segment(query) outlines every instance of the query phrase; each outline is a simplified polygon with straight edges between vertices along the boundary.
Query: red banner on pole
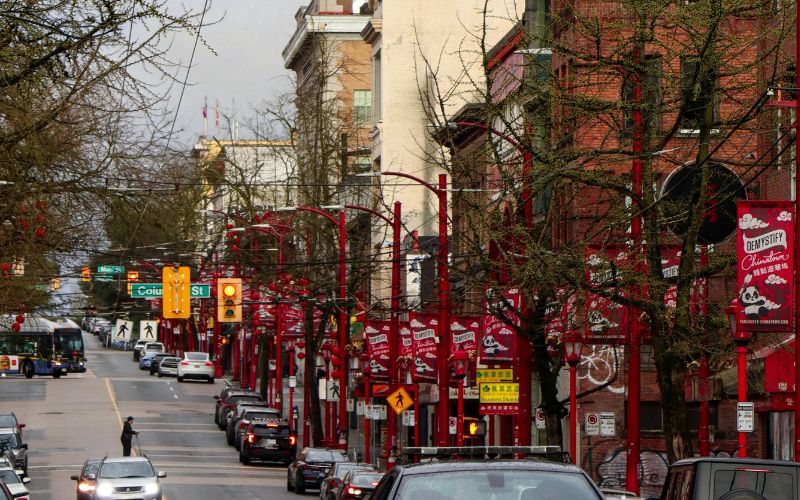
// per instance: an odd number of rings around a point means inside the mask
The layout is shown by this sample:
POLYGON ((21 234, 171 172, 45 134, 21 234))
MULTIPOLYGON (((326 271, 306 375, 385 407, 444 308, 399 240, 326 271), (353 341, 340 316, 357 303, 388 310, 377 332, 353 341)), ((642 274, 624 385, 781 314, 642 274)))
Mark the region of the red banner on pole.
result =
POLYGON ((738 227, 737 236, 737 276, 738 290, 737 327, 740 331, 761 332, 793 331, 793 327, 794 247, 793 220, 794 216, 793 203, 788 201, 755 201, 743 200, 737 202, 738 227))
POLYGON ((304 314, 302 306, 299 304, 279 304, 280 312, 283 316, 283 338, 300 338, 304 336, 303 326, 304 324, 304 314))
POLYGON ((501 297, 496 296, 490 288, 486 290, 484 301, 484 313, 482 317, 482 337, 480 349, 481 362, 488 365, 497 364, 508 364, 513 362, 516 354, 516 332, 512 325, 518 325, 519 321, 515 311, 519 309, 521 302, 521 294, 519 288, 512 288, 501 292, 501 297))
POLYGON ((598 293, 588 293, 586 302, 588 327, 585 341, 589 343, 610 344, 627 342, 628 324, 628 308, 602 295, 599 291, 609 294, 625 295, 618 284, 618 276, 619 270, 627 265, 627 259, 626 248, 621 246, 615 247, 608 247, 587 249, 586 261, 587 265, 587 280, 592 288, 598 289, 598 293))
POLYGON ((412 336, 413 361, 412 366, 412 377, 415 382, 434 382, 438 381, 436 368, 437 364, 438 322, 436 315, 432 314, 414 313, 410 313, 410 325, 412 336))
POLYGON ((367 351, 369 355, 369 360, 371 372, 369 377, 376 381, 389 381, 390 355, 389 357, 390 347, 391 323, 388 321, 366 320, 365 328, 367 351))
POLYGON ((460 350, 466 351, 472 357, 477 354, 477 340, 480 330, 481 320, 477 317, 451 317, 451 332, 452 336, 451 349, 450 353, 452 354, 460 350))

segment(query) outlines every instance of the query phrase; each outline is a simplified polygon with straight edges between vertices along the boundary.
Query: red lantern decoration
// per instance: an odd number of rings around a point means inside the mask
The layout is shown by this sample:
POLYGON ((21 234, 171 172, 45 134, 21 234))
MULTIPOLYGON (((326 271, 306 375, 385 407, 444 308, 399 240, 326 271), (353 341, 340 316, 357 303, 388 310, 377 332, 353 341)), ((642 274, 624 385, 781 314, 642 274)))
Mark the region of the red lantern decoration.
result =
POLYGON ((298 279, 298 285, 302 287, 306 287, 309 286, 310 282, 307 278, 303 277, 298 279))
POLYGON ((45 216, 40 214, 36 216, 35 220, 40 223, 45 221, 45 216))
POLYGON ((15 319, 17 323, 22 324, 24 323, 25 319, 24 315, 20 315, 22 314, 18 315, 17 315, 15 319))
POLYGON ((297 354, 297 358, 301 360, 305 358, 305 353, 301 351, 297 354))
POLYGON ((15 322, 11 325, 11 329, 16 332, 19 332, 21 328, 21 326, 20 324, 15 322))
POLYGON ((277 284, 273 282, 268 284, 268 289, 273 292, 277 292, 279 288, 277 284))
POLYGON ((11 271, 12 265, 9 263, 6 262, 2 263, 2 269, 3 273, 7 273, 11 271))
POLYGON ((292 276, 288 274, 281 274, 279 277, 280 281, 284 283, 285 284, 291 284, 292 280, 292 276))
POLYGON ((20 219, 18 222, 18 226, 23 230, 27 230, 30 226, 30 222, 28 220, 24 219, 20 219))
POLYGON ((340 372, 337 370, 333 370, 331 374, 331 378, 335 379, 339 379, 340 377, 340 372))
POLYGON ((37 228, 35 231, 35 235, 38 237, 42 237, 46 236, 47 232, 48 231, 44 228, 37 228))
POLYGON ((234 244, 231 249, 232 252, 237 253, 238 253, 239 249, 238 245, 234 244))
POLYGON ((298 347, 302 349, 303 348, 305 347, 305 341, 303 340, 298 340, 296 343, 298 347))
POLYGON ((229 223, 227 223, 225 227, 226 227, 227 230, 229 230, 233 228, 234 227, 233 224, 229 223))

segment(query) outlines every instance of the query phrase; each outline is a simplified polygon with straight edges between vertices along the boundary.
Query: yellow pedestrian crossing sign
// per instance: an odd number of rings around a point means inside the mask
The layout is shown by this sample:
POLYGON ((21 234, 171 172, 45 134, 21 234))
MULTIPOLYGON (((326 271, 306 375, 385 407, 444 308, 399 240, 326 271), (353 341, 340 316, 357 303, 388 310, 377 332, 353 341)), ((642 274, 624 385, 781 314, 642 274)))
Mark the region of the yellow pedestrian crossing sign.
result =
POLYGON ((401 387, 387 397, 387 402, 389 405, 398 415, 407 409, 413 406, 414 402, 406 390, 401 387))

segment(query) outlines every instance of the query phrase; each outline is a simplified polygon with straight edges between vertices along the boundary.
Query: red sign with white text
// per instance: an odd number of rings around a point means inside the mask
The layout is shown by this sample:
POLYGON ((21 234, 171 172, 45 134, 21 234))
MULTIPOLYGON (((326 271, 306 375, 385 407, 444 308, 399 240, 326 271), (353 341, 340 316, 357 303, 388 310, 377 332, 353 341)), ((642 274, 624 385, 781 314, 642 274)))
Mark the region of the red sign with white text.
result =
POLYGON ((452 337, 451 348, 451 354, 461 350, 465 351, 471 355, 477 355, 477 338, 480 331, 480 318, 476 317, 472 318, 468 317, 451 317, 451 333, 452 337))
POLYGON ((389 321, 367 320, 365 328, 367 351, 369 355, 370 371, 370 377, 376 381, 388 381, 390 377, 390 358, 389 354, 390 348, 390 344, 391 326, 389 321))
POLYGON ((412 371, 412 379, 416 382, 435 382, 438 380, 437 375, 437 357, 438 321, 436 315, 411 312, 410 315, 410 325, 413 354, 412 371))
POLYGON ((304 314, 303 307, 299 304, 280 304, 279 306, 282 317, 283 333, 283 338, 300 338, 304 336, 304 314))
POLYGON ((479 406, 479 415, 517 415, 519 412, 519 404, 511 403, 481 403, 479 406))
POLYGON ((521 293, 517 287, 502 291, 502 297, 496 297, 492 290, 486 290, 484 302, 484 314, 482 318, 482 336, 480 350, 480 356, 482 364, 508 364, 514 361, 516 353, 516 329, 511 325, 518 325, 519 321, 515 311, 519 310, 521 302, 521 293))
POLYGON ((618 270, 627 265, 627 256, 624 247, 607 247, 602 249, 594 248, 588 249, 586 258, 587 268, 587 280, 590 286, 597 289, 597 293, 588 293, 586 301, 588 327, 585 340, 590 343, 610 344, 623 342, 627 341, 628 325, 628 308, 603 295, 616 294, 624 296, 618 284, 618 270))
POLYGON ((738 295, 737 330, 752 332, 793 331, 793 306, 794 268, 793 263, 794 245, 793 220, 795 213, 791 201, 755 201, 743 200, 737 202, 738 227, 737 236, 737 273, 738 295))

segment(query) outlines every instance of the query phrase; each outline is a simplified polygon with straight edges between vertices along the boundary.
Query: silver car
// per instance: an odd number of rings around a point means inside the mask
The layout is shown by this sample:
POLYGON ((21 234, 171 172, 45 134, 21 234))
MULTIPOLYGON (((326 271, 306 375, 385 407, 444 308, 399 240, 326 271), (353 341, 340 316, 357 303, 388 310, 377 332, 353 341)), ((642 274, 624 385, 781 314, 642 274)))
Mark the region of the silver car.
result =
POLYGON ((27 477, 23 478, 19 477, 23 475, 21 470, 15 470, 9 467, 0 467, 0 482, 4 483, 15 498, 29 498, 29 491, 26 485, 32 480, 27 477))
POLYGON ((181 362, 181 358, 177 357, 166 357, 162 359, 158 365, 158 377, 169 376, 177 376, 178 372, 178 366, 181 362))
POLYGON ((205 379, 210 383, 214 383, 215 367, 211 361, 208 353, 202 352, 185 352, 183 357, 178 365, 177 382, 182 382, 186 379, 205 379))
POLYGON ((156 472, 150 460, 145 457, 124 457, 120 458, 105 458, 100 466, 97 474, 94 495, 94 499, 99 500, 111 499, 116 500, 162 500, 162 494, 159 479, 166 477, 166 472, 156 472))

